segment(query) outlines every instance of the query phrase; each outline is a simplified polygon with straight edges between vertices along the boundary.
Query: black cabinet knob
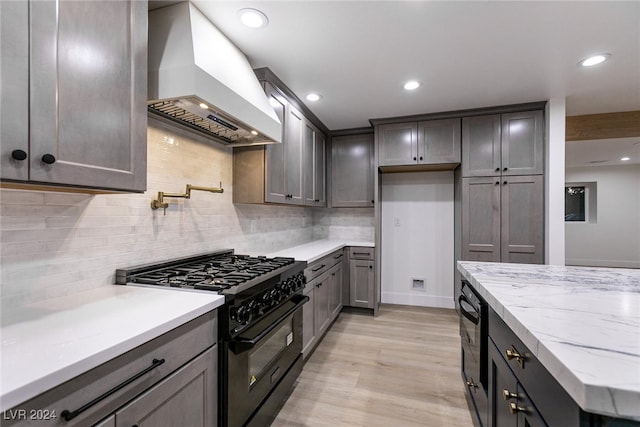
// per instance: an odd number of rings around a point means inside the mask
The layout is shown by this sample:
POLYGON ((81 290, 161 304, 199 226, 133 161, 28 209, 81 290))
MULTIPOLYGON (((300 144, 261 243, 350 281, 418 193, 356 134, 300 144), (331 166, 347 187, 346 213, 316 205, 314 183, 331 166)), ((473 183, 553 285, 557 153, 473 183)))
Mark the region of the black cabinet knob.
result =
POLYGON ((373 266, 369 266, 369 269, 373 269, 373 266))
POLYGON ((509 168, 505 167, 504 166, 503 171, 507 171, 508 169, 509 168))
POLYGON ((47 164, 51 164, 55 163, 56 159, 54 155, 50 154, 44 154, 41 159, 43 163, 47 164))
POLYGON ((500 170, 500 168, 496 168, 495 171, 495 172, 499 172, 500 170))
POLYGON ((423 156, 420 156, 419 160, 422 161, 423 160, 423 156))
POLYGON ((504 185, 508 185, 506 184, 509 182, 505 181, 503 183, 504 185))
POLYGON ((371 203, 373 204, 376 202, 373 200, 371 200, 371 203))
POLYGON ((416 157, 413 157, 413 160, 416 161, 416 157))
POLYGON ((11 156, 13 159, 21 161, 25 160, 27 158, 27 154, 24 150, 18 149, 12 151, 11 156))

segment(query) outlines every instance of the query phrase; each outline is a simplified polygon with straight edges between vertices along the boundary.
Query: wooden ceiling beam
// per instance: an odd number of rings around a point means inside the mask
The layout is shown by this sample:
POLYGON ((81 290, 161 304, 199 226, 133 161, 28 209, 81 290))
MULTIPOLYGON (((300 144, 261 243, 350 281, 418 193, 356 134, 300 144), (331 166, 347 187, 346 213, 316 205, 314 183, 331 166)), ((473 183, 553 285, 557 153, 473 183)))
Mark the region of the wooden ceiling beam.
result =
POLYGON ((609 113, 574 116, 567 116, 565 127, 565 141, 571 141, 636 137, 640 136, 640 110, 634 111, 609 113))

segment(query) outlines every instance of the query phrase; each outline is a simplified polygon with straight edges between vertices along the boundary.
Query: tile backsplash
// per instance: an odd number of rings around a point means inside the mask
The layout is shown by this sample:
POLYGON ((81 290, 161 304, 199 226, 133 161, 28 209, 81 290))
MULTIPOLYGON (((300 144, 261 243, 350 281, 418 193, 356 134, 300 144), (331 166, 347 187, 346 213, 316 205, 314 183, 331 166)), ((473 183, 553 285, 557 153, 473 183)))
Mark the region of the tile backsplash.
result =
POLYGON ((0 242, 1 296, 3 304, 22 304, 113 284, 115 269, 144 263, 153 262, 226 248, 234 248, 237 252, 266 253, 325 237, 373 239, 373 209, 327 209, 254 205, 233 205, 232 200, 232 149, 174 129, 150 117, 148 132, 148 180, 146 193, 97 195, 0 189, 0 242), (171 204, 164 216, 162 210, 153 211, 149 206, 158 191, 183 193, 187 184, 218 187, 221 181, 224 194, 193 191, 191 199, 165 199, 171 204))

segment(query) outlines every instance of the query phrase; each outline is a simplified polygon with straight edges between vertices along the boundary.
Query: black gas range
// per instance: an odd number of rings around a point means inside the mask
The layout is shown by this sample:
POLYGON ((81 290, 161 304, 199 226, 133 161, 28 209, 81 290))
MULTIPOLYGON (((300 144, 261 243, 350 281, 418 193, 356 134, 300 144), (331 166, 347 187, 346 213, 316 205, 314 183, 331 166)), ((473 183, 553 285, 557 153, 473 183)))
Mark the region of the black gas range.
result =
POLYGON ((302 294, 306 282, 304 271, 307 264, 292 258, 239 255, 232 249, 116 270, 116 284, 164 288, 169 291, 214 292, 225 296, 225 304, 219 308, 219 408, 219 426, 269 425, 302 368, 302 306, 310 299, 302 294))

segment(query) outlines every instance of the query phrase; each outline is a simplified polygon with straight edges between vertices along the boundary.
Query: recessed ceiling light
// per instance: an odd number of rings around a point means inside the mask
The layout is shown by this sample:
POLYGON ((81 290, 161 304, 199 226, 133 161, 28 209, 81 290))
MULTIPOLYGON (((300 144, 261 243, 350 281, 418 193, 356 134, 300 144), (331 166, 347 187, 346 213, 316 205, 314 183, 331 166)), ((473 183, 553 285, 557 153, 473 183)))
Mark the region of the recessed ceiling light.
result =
POLYGON ((418 81, 412 80, 411 81, 407 81, 404 85, 404 89, 407 90, 413 90, 417 89, 420 85, 420 84, 418 81))
POLYGON ((203 103, 200 103, 199 106, 203 109, 207 109, 209 108, 207 104, 203 103))
POLYGON ((239 9, 238 13, 240 17, 241 22, 246 26, 250 28, 261 28, 266 27, 268 23, 268 19, 266 15, 262 12, 256 9, 249 8, 239 9))
POLYGON ((607 60, 611 55, 607 53, 603 53, 603 54, 594 55, 587 58, 581 61, 580 61, 578 65, 584 67, 588 67, 596 65, 601 63, 607 60))
POLYGON ((309 93, 306 97, 307 100, 313 102, 317 101, 321 99, 321 95, 320 95, 316 93, 309 93))
POLYGON ((619 159, 622 161, 629 161, 630 159, 630 157, 623 157, 619 159))
POLYGON ((257 134, 259 133, 255 130, 251 130, 251 131, 250 133, 255 136, 259 135, 257 134))

